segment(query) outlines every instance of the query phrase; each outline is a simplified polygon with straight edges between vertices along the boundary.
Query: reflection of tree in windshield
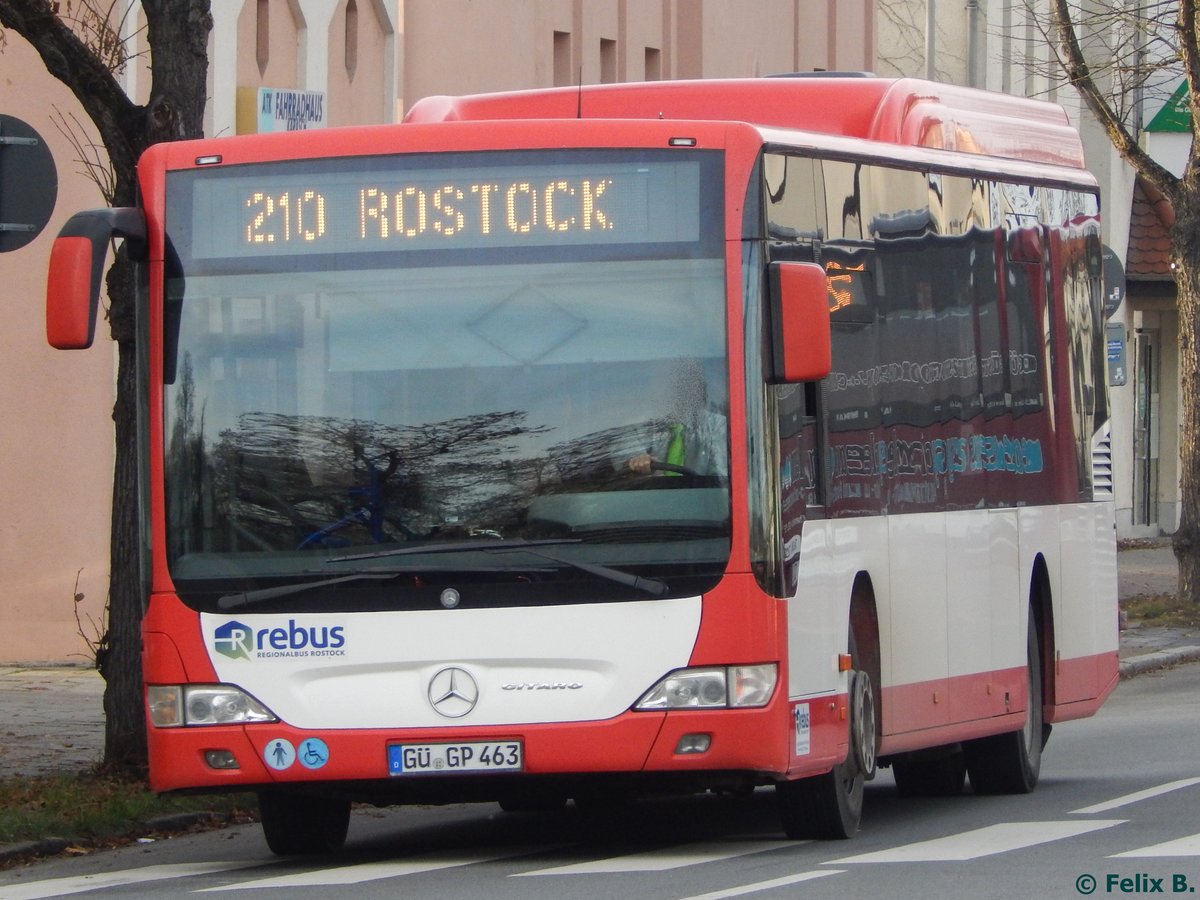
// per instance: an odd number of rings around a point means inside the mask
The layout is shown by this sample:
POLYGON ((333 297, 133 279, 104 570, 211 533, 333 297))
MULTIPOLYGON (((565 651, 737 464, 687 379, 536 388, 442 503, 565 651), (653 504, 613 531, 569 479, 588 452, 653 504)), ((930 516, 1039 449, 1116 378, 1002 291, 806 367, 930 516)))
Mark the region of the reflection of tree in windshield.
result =
MULTIPOLYGON (((213 441, 202 392, 197 390, 190 356, 185 353, 171 409, 167 465, 168 553, 173 561, 186 554, 298 550, 368 545, 432 538, 448 540, 470 536, 539 537, 548 524, 528 514, 537 497, 636 488, 638 476, 627 467, 631 457, 647 451, 657 436, 669 432, 669 418, 659 417, 596 430, 567 440, 552 441, 559 429, 544 421, 529 424, 530 412, 520 409, 498 410, 412 425, 391 425, 365 418, 266 411, 243 412, 213 441)), ((690 479, 656 479, 658 487, 701 486, 690 479)))
POLYGON ((190 552, 274 550, 355 545, 429 537, 452 538, 480 532, 513 537, 522 531, 531 499, 544 494, 609 489, 630 474, 619 466, 661 423, 651 422, 639 427, 606 429, 551 447, 544 455, 520 456, 520 439, 549 432, 550 428, 526 426, 524 411, 495 412, 416 426, 389 426, 370 421, 261 412, 242 414, 235 428, 225 430, 209 453, 185 392, 179 398, 169 454, 172 509, 171 557, 190 552), (373 515, 380 527, 372 534, 373 515))
POLYGON ((176 400, 167 458, 168 482, 167 512, 168 548, 173 556, 198 543, 205 530, 204 511, 206 505, 200 498, 207 498, 211 485, 212 470, 206 459, 203 410, 198 421, 195 406, 195 384, 190 355, 185 355, 180 379, 181 385, 176 400), (171 503, 175 496, 181 498, 180 502, 171 503))
POLYGON ((628 473, 625 468, 626 461, 647 448, 655 433, 670 429, 669 419, 662 418, 634 426, 620 426, 597 431, 574 440, 554 445, 548 451, 552 469, 564 484, 565 489, 580 491, 602 489, 620 475, 628 473))
MULTIPOLYGON (((316 544, 340 545, 423 536, 443 527, 510 524, 520 513, 518 484, 536 475, 530 462, 512 461, 517 439, 541 431, 524 425, 524 412, 497 412, 411 427, 389 426, 374 422, 323 416, 301 416, 261 412, 242 414, 235 428, 223 432, 213 454, 215 496, 241 528, 277 530, 291 527, 291 546, 301 545, 313 532, 346 520, 344 525, 316 544), (370 515, 382 518, 382 534, 363 534, 370 515)), ((278 547, 281 538, 258 535, 278 547)))

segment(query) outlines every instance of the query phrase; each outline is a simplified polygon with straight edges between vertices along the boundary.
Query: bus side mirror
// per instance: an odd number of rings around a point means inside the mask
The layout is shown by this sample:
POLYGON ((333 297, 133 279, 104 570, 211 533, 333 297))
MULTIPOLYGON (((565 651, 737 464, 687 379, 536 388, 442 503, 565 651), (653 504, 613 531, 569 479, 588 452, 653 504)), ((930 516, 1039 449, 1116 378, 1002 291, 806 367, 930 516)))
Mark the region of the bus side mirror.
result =
POLYGON ((824 268, 814 263, 780 262, 770 265, 769 335, 767 353, 767 380, 771 383, 794 383, 819 380, 831 372, 831 332, 827 278, 824 268))
POLYGON ((77 213, 63 226, 51 250, 46 298, 46 331, 48 343, 56 349, 85 349, 91 346, 94 336, 101 281, 108 243, 117 236, 130 241, 129 254, 136 257, 144 256, 146 228, 143 212, 133 208, 107 208, 77 213))

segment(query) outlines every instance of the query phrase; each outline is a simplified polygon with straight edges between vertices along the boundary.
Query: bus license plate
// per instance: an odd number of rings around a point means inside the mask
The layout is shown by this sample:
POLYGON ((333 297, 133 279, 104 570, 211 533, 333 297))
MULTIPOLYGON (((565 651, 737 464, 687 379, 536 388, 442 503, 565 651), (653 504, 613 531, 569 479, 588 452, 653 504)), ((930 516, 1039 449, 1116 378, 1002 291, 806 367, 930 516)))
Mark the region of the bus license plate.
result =
POLYGON ((422 774, 448 774, 466 772, 518 771, 523 770, 523 759, 522 744, 518 741, 490 742, 388 745, 389 774, 396 776, 422 774))

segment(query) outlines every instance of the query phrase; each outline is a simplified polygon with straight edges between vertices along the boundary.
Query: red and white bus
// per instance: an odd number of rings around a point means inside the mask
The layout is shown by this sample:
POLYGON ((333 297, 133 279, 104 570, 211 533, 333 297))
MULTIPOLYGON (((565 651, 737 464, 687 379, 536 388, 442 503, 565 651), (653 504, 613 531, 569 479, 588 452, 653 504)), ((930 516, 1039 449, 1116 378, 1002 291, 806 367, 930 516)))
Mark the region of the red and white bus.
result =
POLYGON ((421 101, 401 125, 202 140, 153 147, 140 161, 141 208, 78 215, 55 244, 48 289, 48 339, 62 349, 91 343, 96 267, 113 235, 138 238, 145 303, 140 312, 151 572, 143 641, 151 778, 156 790, 256 790, 269 845, 279 854, 327 851, 344 843, 351 803, 498 801, 509 810, 665 792, 774 787, 788 836, 848 837, 859 827, 864 782, 887 765, 904 793, 1005 792, 1033 790, 1050 724, 1094 713, 1117 682, 1114 532, 1100 282, 1098 192, 1064 112, 1049 104, 922 82, 861 77, 798 77, 606 86, 421 101))

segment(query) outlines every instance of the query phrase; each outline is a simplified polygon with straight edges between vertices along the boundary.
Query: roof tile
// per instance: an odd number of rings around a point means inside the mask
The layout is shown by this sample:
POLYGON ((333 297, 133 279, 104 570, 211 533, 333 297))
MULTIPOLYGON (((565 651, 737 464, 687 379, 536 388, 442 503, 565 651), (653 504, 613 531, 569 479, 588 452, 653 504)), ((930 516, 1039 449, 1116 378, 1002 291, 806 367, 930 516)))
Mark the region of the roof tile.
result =
POLYGON ((1139 177, 1135 184, 1130 217, 1129 240, 1125 267, 1127 275, 1131 277, 1153 278, 1170 277, 1172 250, 1169 229, 1174 222, 1174 212, 1168 199, 1139 177))

